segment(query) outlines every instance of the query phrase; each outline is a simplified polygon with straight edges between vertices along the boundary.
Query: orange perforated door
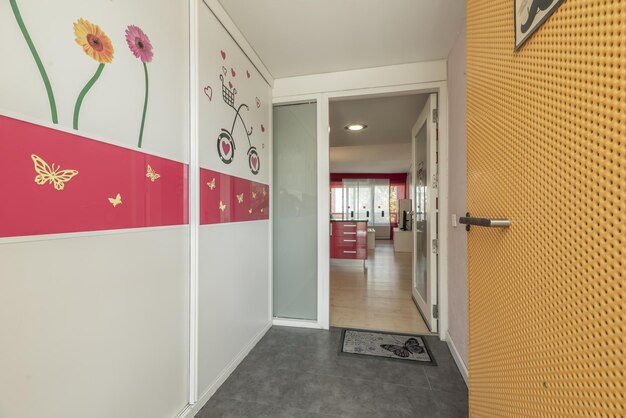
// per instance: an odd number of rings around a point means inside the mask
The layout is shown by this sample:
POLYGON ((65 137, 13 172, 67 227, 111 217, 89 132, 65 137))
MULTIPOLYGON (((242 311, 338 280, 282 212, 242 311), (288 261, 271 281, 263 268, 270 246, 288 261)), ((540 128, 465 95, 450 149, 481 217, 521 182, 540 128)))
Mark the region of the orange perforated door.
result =
POLYGON ((508 231, 475 227, 468 233, 470 414, 474 417, 625 417, 625 386, 626 152, 626 0, 565 0, 561 6, 518 52, 514 53, 513 0, 468 0, 467 15, 468 60, 467 64, 468 96, 468 208, 473 216, 511 218, 512 226, 508 231))

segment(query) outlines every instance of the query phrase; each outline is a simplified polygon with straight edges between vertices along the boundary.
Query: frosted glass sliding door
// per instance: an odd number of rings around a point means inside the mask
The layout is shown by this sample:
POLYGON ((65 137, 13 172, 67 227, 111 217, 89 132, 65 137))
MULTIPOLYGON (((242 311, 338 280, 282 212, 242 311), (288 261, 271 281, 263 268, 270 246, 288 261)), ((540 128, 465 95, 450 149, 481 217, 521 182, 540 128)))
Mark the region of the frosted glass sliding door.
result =
POLYGON ((317 319, 317 112, 315 103, 274 106, 273 116, 273 302, 273 317, 284 318, 313 320, 317 319))

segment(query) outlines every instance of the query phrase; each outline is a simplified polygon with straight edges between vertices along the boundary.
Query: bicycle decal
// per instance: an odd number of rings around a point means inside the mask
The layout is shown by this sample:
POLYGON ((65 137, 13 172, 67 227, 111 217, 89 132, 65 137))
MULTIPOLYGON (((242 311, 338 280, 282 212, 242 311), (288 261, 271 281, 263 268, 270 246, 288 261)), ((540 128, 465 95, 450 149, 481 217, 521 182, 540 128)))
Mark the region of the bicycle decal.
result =
MULTIPOLYGON (((233 87, 231 83, 227 86, 225 83, 224 74, 219 75, 222 86, 222 98, 227 105, 235 111, 235 115, 230 130, 222 128, 217 139, 217 148, 218 154, 223 163, 229 164, 234 160, 236 147, 233 134, 238 119, 242 125, 247 138, 249 147, 247 151, 248 161, 248 165, 251 171, 254 175, 258 174, 261 164, 256 148, 252 146, 250 138, 253 132, 253 126, 248 129, 241 113, 242 108, 249 112, 249 105, 241 103, 237 108, 235 105, 235 98, 237 93, 237 89, 233 87)), ((234 71, 231 67, 231 72, 234 76, 234 71)), ((227 70, 223 67, 223 73, 227 70)))

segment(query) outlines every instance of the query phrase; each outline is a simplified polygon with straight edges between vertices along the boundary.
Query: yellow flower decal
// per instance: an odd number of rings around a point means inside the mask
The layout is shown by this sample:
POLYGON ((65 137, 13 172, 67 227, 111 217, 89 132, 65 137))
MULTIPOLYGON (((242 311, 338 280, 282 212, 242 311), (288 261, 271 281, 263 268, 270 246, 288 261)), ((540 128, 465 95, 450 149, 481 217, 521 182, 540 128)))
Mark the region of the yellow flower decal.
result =
POLYGON ((111 63, 113 58, 114 49, 110 39, 101 29, 98 25, 93 24, 86 20, 81 18, 74 25, 74 30, 75 40, 78 45, 82 47, 84 52, 93 59, 102 64, 111 63))

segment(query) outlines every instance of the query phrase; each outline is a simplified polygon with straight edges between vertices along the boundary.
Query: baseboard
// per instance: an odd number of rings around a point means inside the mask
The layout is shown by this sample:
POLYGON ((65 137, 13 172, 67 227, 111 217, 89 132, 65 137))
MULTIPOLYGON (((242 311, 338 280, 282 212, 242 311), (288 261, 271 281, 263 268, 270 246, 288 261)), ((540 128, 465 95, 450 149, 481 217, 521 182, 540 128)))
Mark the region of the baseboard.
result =
POLYGON ((468 384, 468 370, 466 365, 462 359, 449 333, 446 333, 446 341, 451 353, 460 372, 467 386, 468 384))
POLYGON ((317 321, 313 320, 299 320, 278 318, 274 318, 272 321, 273 325, 280 326, 297 327, 301 328, 320 329, 324 329, 317 321))
POLYGON ((224 369, 217 378, 202 395, 201 395, 196 403, 187 407, 177 418, 193 418, 209 400, 243 360, 263 337, 271 327, 273 325, 272 321, 269 321, 258 334, 250 341, 224 369))
POLYGON ((191 404, 187 404, 187 406, 174 418, 182 418, 189 417, 189 418, 193 417, 191 414, 194 407, 195 406, 191 404))

